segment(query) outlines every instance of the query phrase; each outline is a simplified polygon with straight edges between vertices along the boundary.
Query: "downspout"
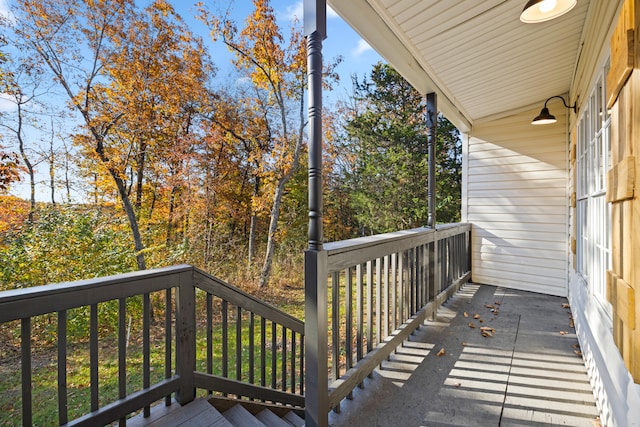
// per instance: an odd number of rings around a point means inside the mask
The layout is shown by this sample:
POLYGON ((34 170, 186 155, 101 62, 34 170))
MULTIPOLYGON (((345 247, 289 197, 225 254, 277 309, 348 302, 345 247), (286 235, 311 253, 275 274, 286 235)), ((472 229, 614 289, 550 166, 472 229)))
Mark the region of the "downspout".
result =
POLYGON ((426 96, 426 119, 428 142, 428 215, 427 226, 430 228, 435 228, 436 222, 436 210, 435 189, 436 176, 435 167, 436 157, 435 152, 437 124, 437 97, 435 93, 428 93, 426 96))
POLYGON ((308 247, 305 253, 305 383, 305 425, 311 427, 327 427, 328 423, 328 301, 328 290, 327 254, 323 249, 322 196, 322 42, 326 35, 326 0, 304 0, 304 33, 307 40, 308 108, 309 135, 308 146, 308 247))

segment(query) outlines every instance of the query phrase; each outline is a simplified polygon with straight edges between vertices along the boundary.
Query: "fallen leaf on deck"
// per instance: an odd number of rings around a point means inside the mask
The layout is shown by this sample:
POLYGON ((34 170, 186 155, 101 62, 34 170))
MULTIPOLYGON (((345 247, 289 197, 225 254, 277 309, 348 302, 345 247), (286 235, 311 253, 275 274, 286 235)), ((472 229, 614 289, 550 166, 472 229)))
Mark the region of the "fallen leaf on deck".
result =
POLYGON ((485 307, 490 309, 494 309, 496 307, 493 305, 489 304, 485 304, 485 307))
POLYGON ((479 319, 480 317, 480 315, 478 314, 474 314, 473 318, 475 319, 479 319))
POLYGON ((497 302, 494 302, 495 305, 501 305, 501 302, 495 301, 497 302))
POLYGON ((494 335, 489 331, 483 331, 482 334, 483 337, 491 337, 494 335))
POLYGON ((485 322, 481 319, 479 319, 479 322, 481 323, 485 322))
POLYGON ((462 346, 466 346, 468 344, 466 342, 462 342, 461 344, 462 346))
POLYGON ((570 308, 570 305, 567 303, 562 303, 562 308, 570 308))
POLYGON ((466 319, 468 317, 468 313, 466 312, 464 312, 463 315, 466 319))
POLYGON ((446 352, 444 348, 441 348, 441 349, 437 354, 438 357, 443 356, 446 352))
POLYGON ((491 312, 495 314, 493 315, 498 315, 499 313, 498 309, 496 308, 497 309, 492 309, 491 312))
POLYGON ((579 356, 582 356, 582 352, 578 350, 574 350, 575 354, 579 356))
POLYGON ((461 383, 457 382, 459 383, 455 383, 454 386, 456 387, 460 387, 461 385, 461 383))
POLYGON ((602 426, 599 415, 598 417, 596 417, 593 421, 593 423, 594 427, 600 427, 602 426))
POLYGON ((573 348, 578 349, 579 348, 579 344, 575 344, 574 343, 573 348))
POLYGON ((566 335, 569 333, 566 331, 559 331, 559 334, 562 335, 566 335))
POLYGON ((479 329, 483 332, 489 332, 494 333, 496 332, 494 328, 486 326, 484 326, 479 329))
POLYGON ((476 325, 472 322, 471 322, 467 325, 471 328, 476 328, 476 325))

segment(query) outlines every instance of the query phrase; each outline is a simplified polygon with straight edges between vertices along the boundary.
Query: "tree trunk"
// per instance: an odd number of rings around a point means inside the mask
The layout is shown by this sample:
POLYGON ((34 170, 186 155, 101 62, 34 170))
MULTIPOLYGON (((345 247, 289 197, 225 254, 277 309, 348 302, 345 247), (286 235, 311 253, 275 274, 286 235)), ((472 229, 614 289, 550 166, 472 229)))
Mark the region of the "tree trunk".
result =
POLYGON ((55 205, 55 166, 54 162, 55 158, 54 145, 54 135, 53 120, 52 118, 51 129, 51 134, 49 154, 49 175, 50 179, 51 201, 52 205, 55 205))
POLYGON ((124 181, 120 178, 115 170, 109 168, 109 171, 115 182, 126 214, 128 219, 134 241, 134 245, 136 252, 136 257, 138 270, 145 270, 146 266, 144 254, 144 247, 140 233, 136 216, 132 205, 130 201, 124 181))
POLYGON ((26 154, 24 146, 24 141, 22 137, 22 103, 18 101, 17 106, 18 125, 16 134, 19 144, 19 149, 21 157, 29 173, 30 185, 30 207, 28 215, 28 220, 29 224, 33 224, 36 205, 35 198, 35 183, 33 166, 26 154))
POLYGON ((135 209, 139 214, 141 207, 142 203, 143 183, 143 177, 146 155, 146 143, 141 143, 140 148, 140 153, 138 154, 138 158, 136 174, 136 190, 135 209))
POLYGON ((274 196, 270 222, 268 233, 268 238, 265 258, 261 273, 259 284, 259 288, 267 287, 270 276, 274 253, 275 253, 275 234, 276 234, 279 217, 281 204, 284 193, 286 180, 281 179, 278 184, 275 191, 274 196))
MULTIPOLYGON (((249 235, 248 260, 248 267, 252 266, 254 262, 255 252, 255 247, 257 228, 257 214, 253 208, 251 210, 250 226, 249 235)), ((254 200, 259 194, 260 181, 257 175, 254 182, 253 196, 254 200)))

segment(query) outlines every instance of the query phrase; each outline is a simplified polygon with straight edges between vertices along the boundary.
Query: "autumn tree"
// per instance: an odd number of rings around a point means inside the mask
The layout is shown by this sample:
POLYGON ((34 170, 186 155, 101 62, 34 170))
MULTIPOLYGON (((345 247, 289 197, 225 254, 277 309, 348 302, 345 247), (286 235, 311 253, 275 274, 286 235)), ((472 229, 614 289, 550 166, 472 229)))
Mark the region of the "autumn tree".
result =
MULTIPOLYGON (((269 220, 265 256, 259 280, 259 288, 265 287, 269 280, 276 244, 279 219, 287 185, 299 167, 303 147, 306 118, 304 107, 304 93, 306 85, 306 51, 301 29, 294 23, 287 38, 277 23, 275 13, 268 0, 253 0, 253 10, 240 30, 231 19, 214 17, 204 6, 200 5, 201 19, 210 27, 214 40, 221 40, 234 55, 233 63, 237 69, 248 74, 255 89, 255 95, 248 100, 264 119, 264 130, 261 135, 262 141, 253 145, 257 168, 256 185, 262 186, 262 192, 254 192, 254 209, 269 209, 269 220)), ((337 62, 328 66, 325 72, 330 78, 336 78, 333 69, 337 62)))
POLYGON ((15 33, 20 37, 22 48, 34 52, 38 61, 45 63, 68 98, 70 107, 80 115, 86 132, 77 135, 75 141, 81 148, 83 154, 97 163, 98 171, 107 173, 115 187, 130 227, 134 242, 138 269, 146 268, 143 242, 135 207, 141 203, 143 177, 150 153, 157 146, 170 145, 177 132, 176 127, 185 128, 184 120, 176 119, 175 114, 189 110, 193 95, 205 92, 201 85, 209 71, 205 66, 204 53, 200 40, 193 36, 186 25, 166 1, 157 0, 140 12, 132 0, 97 1, 47 0, 20 0, 17 4, 15 33), (136 195, 133 204, 131 197, 131 184, 136 181, 136 195), (172 128, 165 132, 168 124, 172 128))

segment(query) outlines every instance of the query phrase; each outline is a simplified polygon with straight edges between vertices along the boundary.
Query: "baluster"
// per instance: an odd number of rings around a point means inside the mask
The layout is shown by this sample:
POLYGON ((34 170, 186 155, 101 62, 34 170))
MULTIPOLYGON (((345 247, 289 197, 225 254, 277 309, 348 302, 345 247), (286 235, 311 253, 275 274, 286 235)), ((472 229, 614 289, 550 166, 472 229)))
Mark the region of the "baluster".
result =
POLYGON ((261 348, 260 355, 261 364, 260 379, 260 385, 265 388, 266 384, 266 319, 263 317, 261 317, 261 331, 260 344, 261 348))
MULTIPOLYGON (((126 344, 127 346, 126 337, 126 298, 119 298, 118 323, 118 395, 119 399, 124 399, 126 396, 126 344)), ((126 427, 126 418, 124 417, 119 419, 119 427, 126 427)))
MULTIPOLYGON (((144 293, 143 296, 143 366, 143 388, 148 389, 150 386, 150 374, 151 370, 150 361, 150 321, 151 305, 149 293, 144 293)), ((143 408, 143 415, 145 418, 150 416, 150 406, 148 405, 143 408)))
MULTIPOLYGON (((356 349, 356 353, 357 361, 360 361, 363 357, 363 342, 364 338, 363 333, 364 300, 363 291, 363 273, 362 265, 358 264, 356 268, 356 292, 357 290, 356 299, 356 349)), ((361 388, 365 385, 360 382, 359 387, 361 388)))
POLYGON ((366 275, 367 273, 366 280, 366 325, 367 323, 366 331, 366 335, 367 343, 366 348, 368 353, 372 350, 373 332, 372 328, 373 306, 373 268, 372 261, 367 261, 366 268, 367 268, 366 275))
POLYGON ((398 303, 397 298, 397 286, 398 282, 397 277, 398 273, 397 268, 397 253, 393 253, 391 256, 391 289, 392 311, 392 331, 395 331, 397 328, 398 303))
POLYGON ((291 393, 295 393, 296 383, 296 332, 292 330, 291 333, 291 352, 290 381, 291 393))
POLYGON ((382 266, 381 259, 379 258, 375 260, 376 278, 372 285, 375 283, 376 289, 376 321, 375 325, 376 331, 376 340, 375 345, 377 345, 382 341, 381 312, 382 274, 382 266))
POLYGON ((58 411, 59 425, 67 424, 68 420, 67 391, 67 377, 66 373, 67 355, 66 346, 67 348, 67 314, 66 309, 62 311, 58 311, 57 326, 57 347, 58 352, 57 361, 58 374, 57 372, 58 392, 58 411))
MULTIPOLYGON (((228 303, 226 300, 222 300, 221 306, 222 316, 222 376, 226 378, 228 377, 228 303)), ((223 393, 224 397, 228 394, 223 393)))
POLYGON ((249 325, 249 383, 254 384, 255 378, 254 379, 255 359, 254 361, 255 351, 255 316, 254 312, 250 312, 249 325))
MULTIPOLYGON (((213 374, 213 298, 211 294, 207 292, 206 295, 206 348, 207 353, 206 358, 206 368, 209 375, 213 374)), ((208 394, 212 394, 213 390, 208 390, 208 394)))
POLYGON ((21 369, 22 391, 22 423, 24 427, 32 427, 32 378, 31 335, 31 318, 23 318, 21 321, 21 369))
POLYGON ((331 368, 333 382, 339 378, 339 344, 340 340, 339 331, 340 320, 339 315, 340 310, 339 293, 339 272, 332 273, 331 290, 332 297, 331 302, 332 315, 331 319, 332 343, 332 361, 331 368))
POLYGON ((304 335, 301 334, 300 339, 300 359, 299 364, 300 368, 299 385, 299 392, 302 396, 304 393, 304 380, 305 376, 304 367, 304 353, 305 355, 304 348, 304 335))
MULTIPOLYGON (((348 371, 352 368, 353 362, 353 328, 352 319, 353 291, 352 268, 347 268, 345 271, 345 316, 346 320, 345 325, 345 343, 346 361, 345 370, 348 371)), ((348 397, 352 398, 351 392, 348 397)))
POLYGON ((90 334, 89 343, 90 351, 89 349, 90 357, 90 389, 91 411, 97 411, 99 406, 98 391, 99 378, 98 373, 98 315, 97 304, 91 304, 90 309, 90 334))
MULTIPOLYGON (((168 379, 172 376, 172 289, 170 288, 165 290, 165 378, 168 379)), ((171 395, 167 395, 165 398, 165 406, 171 406, 171 395)))
MULTIPOLYGON (((236 319, 236 335, 235 339, 236 343, 236 380, 240 381, 242 378, 242 310, 240 306, 237 306, 236 319)), ((237 397, 239 398, 242 396, 238 395, 237 397)))
POLYGON ((271 327, 272 348, 271 355, 271 387, 276 390, 277 382, 277 362, 276 358, 277 352, 277 328, 276 323, 272 320, 271 327))
POLYGON ((286 375, 287 373, 287 329, 282 325, 282 364, 281 369, 282 391, 286 393, 287 381, 286 375))

